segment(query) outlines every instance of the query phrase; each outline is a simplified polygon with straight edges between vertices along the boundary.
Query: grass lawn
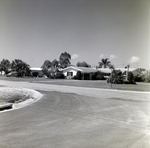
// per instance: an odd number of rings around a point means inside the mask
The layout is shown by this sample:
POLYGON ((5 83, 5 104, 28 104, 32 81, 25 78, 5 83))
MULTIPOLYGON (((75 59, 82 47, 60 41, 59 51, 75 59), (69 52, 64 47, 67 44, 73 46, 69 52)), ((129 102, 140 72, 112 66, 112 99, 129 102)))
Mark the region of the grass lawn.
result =
POLYGON ((87 87, 96 88, 113 89, 123 90, 140 91, 150 91, 150 84, 148 83, 137 83, 137 85, 129 84, 112 84, 112 88, 110 83, 106 83, 108 82, 105 80, 94 80, 96 81, 90 80, 75 80, 59 79, 53 79, 37 78, 30 78, 28 77, 24 78, 20 78, 10 77, 0 76, 0 80, 18 81, 23 81, 33 83, 40 83, 56 85, 65 85, 70 86, 87 87))

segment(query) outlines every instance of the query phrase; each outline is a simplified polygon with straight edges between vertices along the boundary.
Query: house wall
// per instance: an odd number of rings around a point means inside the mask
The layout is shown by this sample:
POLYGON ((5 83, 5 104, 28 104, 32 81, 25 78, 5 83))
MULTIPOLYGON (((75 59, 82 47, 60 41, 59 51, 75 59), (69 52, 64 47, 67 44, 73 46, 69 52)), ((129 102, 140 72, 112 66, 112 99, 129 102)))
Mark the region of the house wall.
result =
POLYGON ((42 77, 43 76, 43 72, 38 70, 31 70, 31 75, 34 76, 42 77))
POLYGON ((71 70, 63 71, 64 76, 68 77, 67 76, 67 72, 72 72, 73 74, 73 76, 72 77, 76 75, 77 73, 77 71, 75 70, 69 69, 71 70))

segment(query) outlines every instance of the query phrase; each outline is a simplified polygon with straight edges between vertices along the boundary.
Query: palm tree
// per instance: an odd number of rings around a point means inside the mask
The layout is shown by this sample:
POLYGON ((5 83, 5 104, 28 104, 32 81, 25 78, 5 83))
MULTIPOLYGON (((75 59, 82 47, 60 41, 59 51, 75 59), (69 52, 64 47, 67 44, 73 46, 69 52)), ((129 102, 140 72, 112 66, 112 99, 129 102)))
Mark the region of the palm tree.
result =
POLYGON ((106 68, 109 67, 110 63, 111 63, 108 58, 104 59, 104 57, 101 61, 100 63, 99 61, 99 68, 102 68, 103 65, 105 69, 106 68))
POLYGON ((98 68, 102 68, 103 64, 102 62, 97 63, 99 64, 98 68))

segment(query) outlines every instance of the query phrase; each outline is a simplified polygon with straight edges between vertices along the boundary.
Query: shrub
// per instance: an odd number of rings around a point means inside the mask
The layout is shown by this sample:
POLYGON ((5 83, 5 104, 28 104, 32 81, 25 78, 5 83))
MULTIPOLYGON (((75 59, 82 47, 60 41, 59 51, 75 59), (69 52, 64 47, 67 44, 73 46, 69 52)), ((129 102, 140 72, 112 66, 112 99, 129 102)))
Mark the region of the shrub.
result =
POLYGON ((81 80, 82 78, 82 73, 79 71, 78 70, 76 76, 78 80, 81 80))
POLYGON ((75 76, 72 77, 72 79, 76 80, 77 78, 76 74, 75 76))
POLYGON ((143 82, 144 80, 142 76, 137 75, 137 76, 134 77, 134 81, 137 82, 143 82))
POLYGON ((106 79, 103 74, 104 73, 102 73, 99 71, 95 73, 95 79, 98 80, 106 80, 106 79))
POLYGON ((64 79, 65 77, 63 73, 64 72, 57 72, 57 74, 55 76, 56 79, 64 79))
POLYGON ((150 70, 147 70, 143 76, 144 81, 150 83, 150 70))
POLYGON ((128 72, 128 80, 130 84, 135 84, 134 77, 132 72, 128 72))

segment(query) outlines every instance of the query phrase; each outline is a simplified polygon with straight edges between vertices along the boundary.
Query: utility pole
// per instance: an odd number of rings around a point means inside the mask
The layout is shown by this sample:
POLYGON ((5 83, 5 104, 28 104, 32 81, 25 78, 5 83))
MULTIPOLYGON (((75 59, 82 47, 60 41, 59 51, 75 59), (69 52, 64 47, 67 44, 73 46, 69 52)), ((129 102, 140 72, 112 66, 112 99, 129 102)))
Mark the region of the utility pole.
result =
POLYGON ((114 70, 114 66, 113 65, 109 65, 109 67, 111 70, 111 80, 110 78, 111 87, 112 89, 112 71, 114 70))
POLYGON ((126 75, 126 81, 128 81, 128 74, 130 65, 129 64, 124 68, 127 68, 126 75))

